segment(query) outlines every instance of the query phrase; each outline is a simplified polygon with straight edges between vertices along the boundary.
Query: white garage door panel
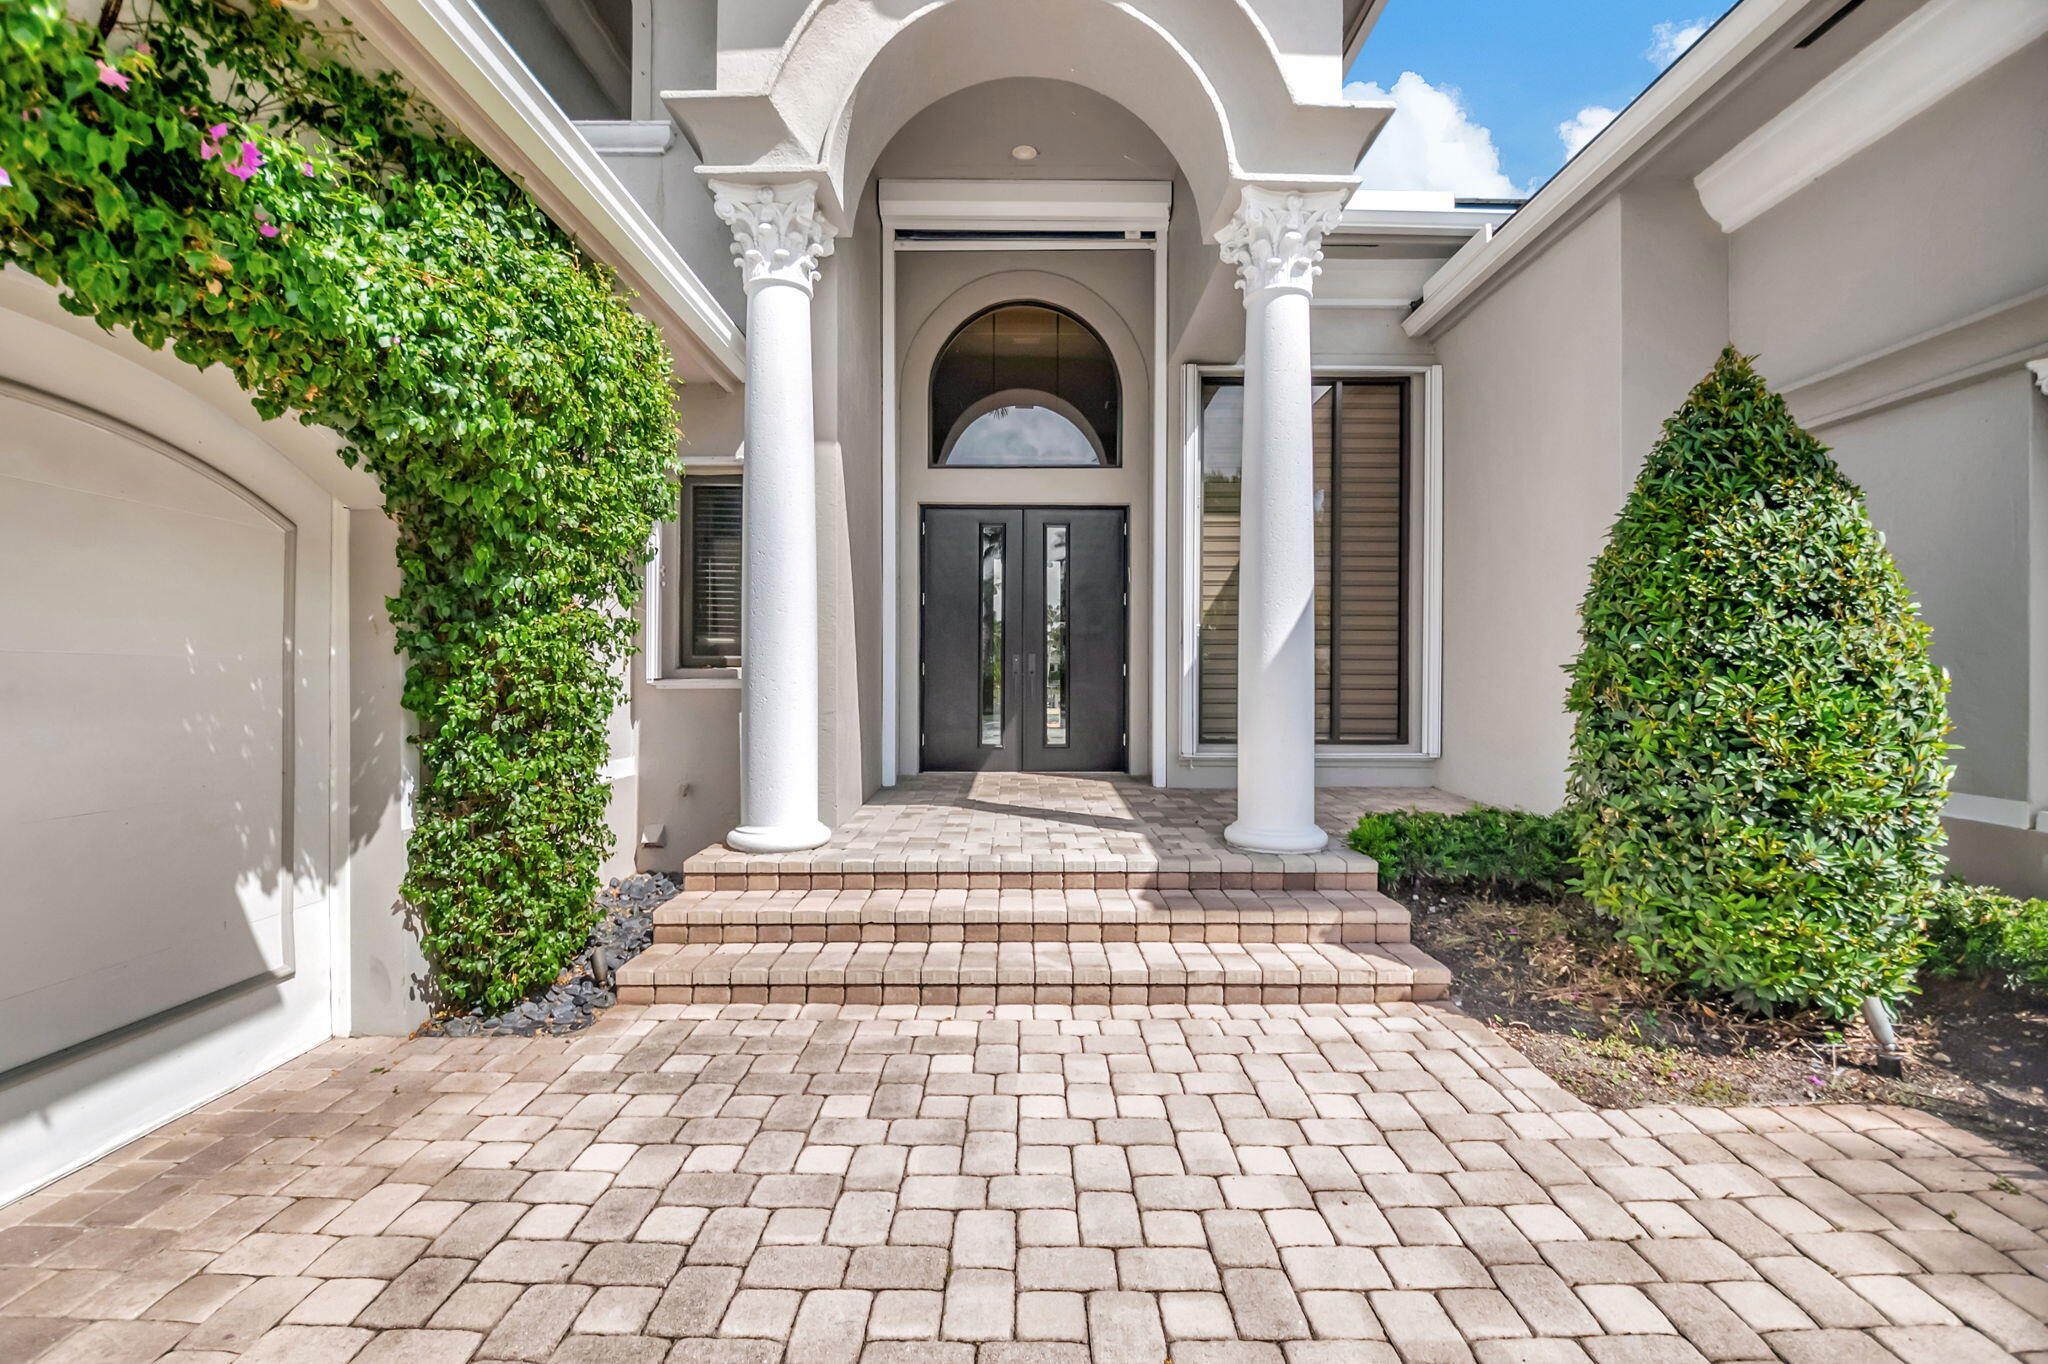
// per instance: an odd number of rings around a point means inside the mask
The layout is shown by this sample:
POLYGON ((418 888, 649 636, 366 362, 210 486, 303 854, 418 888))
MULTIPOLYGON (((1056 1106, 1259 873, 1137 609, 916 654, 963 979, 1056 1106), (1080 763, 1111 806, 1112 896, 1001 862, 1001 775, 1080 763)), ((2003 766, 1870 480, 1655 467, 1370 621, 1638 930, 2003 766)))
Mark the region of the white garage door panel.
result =
POLYGON ((21 1064, 289 964, 288 903, 290 664, 293 534, 279 515, 193 459, 143 438, 9 395, 0 395, 0 735, 0 864, 0 930, 30 968, 0 976, 0 1071, 21 1064))

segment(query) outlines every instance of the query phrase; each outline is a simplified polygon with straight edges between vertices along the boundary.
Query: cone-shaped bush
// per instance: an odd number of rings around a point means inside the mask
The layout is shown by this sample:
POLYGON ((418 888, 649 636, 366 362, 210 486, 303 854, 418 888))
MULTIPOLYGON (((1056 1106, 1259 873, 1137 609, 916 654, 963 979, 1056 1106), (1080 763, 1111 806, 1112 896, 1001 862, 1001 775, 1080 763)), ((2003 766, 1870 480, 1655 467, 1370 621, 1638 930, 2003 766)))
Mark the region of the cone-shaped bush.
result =
POLYGON ((1654 971, 1765 1011, 1814 1006, 1844 1017, 1866 996, 1894 997, 1911 984, 1926 896, 1941 867, 1939 818, 1947 784, 1945 676, 1927 657, 1928 632, 1855 487, 1732 347, 1667 423, 1594 568, 1582 609, 1582 651, 1572 668, 1569 707, 1576 717, 1571 787, 1584 891, 1654 971))

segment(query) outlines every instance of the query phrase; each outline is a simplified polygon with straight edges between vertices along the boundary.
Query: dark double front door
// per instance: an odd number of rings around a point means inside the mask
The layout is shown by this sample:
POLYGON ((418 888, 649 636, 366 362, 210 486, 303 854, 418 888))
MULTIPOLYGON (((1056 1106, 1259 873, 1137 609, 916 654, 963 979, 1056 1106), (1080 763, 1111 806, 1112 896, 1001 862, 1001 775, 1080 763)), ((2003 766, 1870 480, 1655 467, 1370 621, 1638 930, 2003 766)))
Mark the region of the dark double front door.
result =
POLYGON ((927 507, 921 524, 922 768, 931 770, 1111 771, 1126 766, 1126 511, 1118 508, 927 507))

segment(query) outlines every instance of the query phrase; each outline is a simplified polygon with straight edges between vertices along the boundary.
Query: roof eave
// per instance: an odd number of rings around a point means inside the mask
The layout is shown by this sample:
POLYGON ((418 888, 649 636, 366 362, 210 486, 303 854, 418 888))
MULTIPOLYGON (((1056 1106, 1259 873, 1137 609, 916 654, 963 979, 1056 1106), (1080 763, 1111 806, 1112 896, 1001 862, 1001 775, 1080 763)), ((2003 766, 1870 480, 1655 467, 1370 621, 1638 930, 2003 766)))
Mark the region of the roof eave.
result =
POLYGON ((1623 179, 1642 159, 1706 94, 1781 39, 1812 6, 1814 0, 1742 0, 1510 217, 1491 237, 1476 236, 1427 281, 1423 301, 1402 325, 1411 336, 1426 336, 1455 318, 1521 257, 1542 244, 1551 230, 1576 220, 1580 210, 1623 179))

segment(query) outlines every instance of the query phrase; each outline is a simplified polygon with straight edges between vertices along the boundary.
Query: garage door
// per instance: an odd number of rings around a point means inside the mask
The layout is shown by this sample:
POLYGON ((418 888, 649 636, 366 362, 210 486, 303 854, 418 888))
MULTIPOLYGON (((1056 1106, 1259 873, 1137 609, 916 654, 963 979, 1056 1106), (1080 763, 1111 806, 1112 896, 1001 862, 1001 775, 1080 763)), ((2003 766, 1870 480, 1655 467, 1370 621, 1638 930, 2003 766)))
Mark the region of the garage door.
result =
POLYGON ((0 1074, 49 1059, 145 1019, 289 970, 290 930, 293 530, 282 514, 207 464, 142 432, 18 389, 0 388, 0 866, 0 939, 9 945, 8 971, 0 974, 0 1074))

